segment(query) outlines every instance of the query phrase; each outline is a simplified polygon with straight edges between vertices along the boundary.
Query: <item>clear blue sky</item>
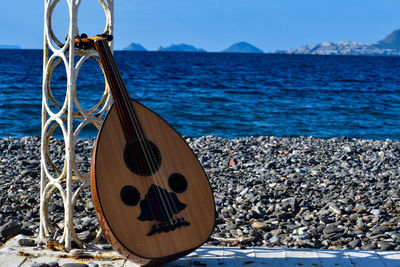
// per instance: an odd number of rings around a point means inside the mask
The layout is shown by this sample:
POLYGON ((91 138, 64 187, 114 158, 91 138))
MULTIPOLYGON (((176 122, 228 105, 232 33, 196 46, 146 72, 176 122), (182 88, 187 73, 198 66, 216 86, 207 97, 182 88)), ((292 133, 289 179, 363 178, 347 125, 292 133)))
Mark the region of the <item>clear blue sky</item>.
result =
MULTIPOLYGON (((266 52, 297 47, 303 45, 331 41, 344 41, 373 42, 381 39, 395 29, 400 29, 400 0, 156 0, 115 0, 115 49, 121 49, 133 42, 139 43, 150 50, 155 50, 162 46, 167 46, 172 44, 187 43, 211 51, 219 51, 238 41, 246 41, 258 47, 266 52)), ((0 40, 0 44, 11 45, 18 45, 24 48, 43 48, 43 20, 44 0, 7 0, 1 2, 2 12, 0 23, 3 31, 0 40)), ((79 16, 80 31, 90 35, 103 31, 105 23, 105 16, 97 0, 82 0, 79 16)), ((64 39, 67 32, 68 22, 68 15, 66 7, 66 0, 60 0, 54 12, 54 29, 59 39, 64 39)))

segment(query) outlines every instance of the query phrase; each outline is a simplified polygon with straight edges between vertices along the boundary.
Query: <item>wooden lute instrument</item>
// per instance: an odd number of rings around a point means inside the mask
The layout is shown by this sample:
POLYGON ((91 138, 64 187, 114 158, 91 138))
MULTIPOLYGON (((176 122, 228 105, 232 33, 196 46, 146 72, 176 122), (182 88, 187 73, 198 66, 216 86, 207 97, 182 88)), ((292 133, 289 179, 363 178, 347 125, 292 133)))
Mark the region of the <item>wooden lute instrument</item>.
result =
POLYGON ((120 75, 106 39, 101 37, 75 39, 77 47, 95 48, 98 53, 114 102, 101 126, 94 149, 91 167, 91 189, 95 208, 101 227, 114 249, 129 259, 141 265, 153 265, 176 259, 189 253, 207 241, 213 230, 215 222, 215 207, 212 191, 205 173, 193 152, 179 134, 166 122, 151 110, 131 99, 120 75))

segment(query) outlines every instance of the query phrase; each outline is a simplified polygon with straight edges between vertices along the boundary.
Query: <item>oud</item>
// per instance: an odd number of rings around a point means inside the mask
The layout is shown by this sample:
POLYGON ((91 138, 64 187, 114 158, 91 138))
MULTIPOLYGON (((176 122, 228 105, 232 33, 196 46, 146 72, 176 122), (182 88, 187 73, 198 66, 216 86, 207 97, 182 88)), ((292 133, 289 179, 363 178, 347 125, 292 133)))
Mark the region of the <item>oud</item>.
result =
POLYGON ((176 259, 190 253, 207 241, 213 231, 215 220, 215 206, 212 191, 205 173, 196 157, 184 140, 170 125, 154 112, 137 102, 131 99, 118 70, 105 36, 75 39, 76 46, 83 48, 93 48, 97 50, 114 102, 104 120, 97 137, 92 158, 91 171, 91 190, 97 217, 104 232, 114 249, 129 259, 141 265, 153 265, 176 259))

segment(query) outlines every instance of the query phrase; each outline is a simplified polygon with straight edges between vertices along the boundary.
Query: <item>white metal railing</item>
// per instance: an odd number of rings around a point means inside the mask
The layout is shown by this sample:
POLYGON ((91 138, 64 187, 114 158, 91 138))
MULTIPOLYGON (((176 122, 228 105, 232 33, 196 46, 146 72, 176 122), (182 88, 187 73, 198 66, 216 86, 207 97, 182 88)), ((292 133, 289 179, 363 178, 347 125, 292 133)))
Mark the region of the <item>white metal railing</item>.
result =
MULTIPOLYGON (((92 122, 98 129, 101 125, 101 115, 105 113, 109 106, 111 99, 107 85, 105 89, 103 95, 93 107, 87 110, 82 108, 76 93, 76 83, 81 67, 87 59, 92 58, 98 62, 97 53, 92 50, 88 51, 81 51, 74 48, 74 38, 80 34, 77 23, 78 10, 82 0, 61 0, 67 2, 69 11, 69 25, 68 36, 63 44, 55 35, 52 26, 52 20, 53 12, 60 0, 45 0, 44 15, 43 77, 42 95, 41 166, 40 207, 40 225, 39 234, 40 238, 52 237, 56 231, 49 217, 48 207, 52 196, 58 192, 61 196, 64 208, 64 222, 63 233, 59 240, 69 251, 73 239, 79 246, 83 246, 75 231, 73 221, 73 213, 75 203, 81 191, 90 185, 89 173, 82 174, 77 166, 75 159, 75 147, 82 129, 92 122), (52 92, 51 83, 53 71, 60 64, 64 64, 67 79, 65 99, 63 103, 58 103, 52 92), (52 159, 49 152, 52 146, 51 139, 56 128, 61 129, 64 142, 64 153, 63 157, 64 163, 62 168, 58 168, 52 159)), ((104 10, 106 17, 106 26, 103 33, 113 34, 113 14, 114 0, 98 0, 104 10)))

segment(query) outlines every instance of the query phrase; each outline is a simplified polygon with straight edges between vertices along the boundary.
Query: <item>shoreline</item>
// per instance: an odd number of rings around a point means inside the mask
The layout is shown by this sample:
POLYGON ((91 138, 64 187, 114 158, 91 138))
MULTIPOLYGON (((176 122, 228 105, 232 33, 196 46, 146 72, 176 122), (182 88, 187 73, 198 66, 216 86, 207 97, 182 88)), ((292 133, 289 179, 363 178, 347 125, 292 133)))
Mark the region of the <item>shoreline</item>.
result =
MULTIPOLYGON (((396 250, 400 249, 400 149, 400 141, 338 138, 323 139, 310 137, 291 137, 283 138, 262 136, 227 139, 211 136, 196 138, 185 138, 199 159, 207 174, 214 191, 217 213, 216 227, 208 245, 227 246, 255 246, 297 248, 396 250)), ((0 139, 0 233, 6 224, 20 224, 20 232, 29 236, 38 235, 39 221, 40 143, 38 137, 5 137, 0 139)), ((88 188, 81 193, 75 207, 75 228, 81 240, 90 241, 95 233, 97 222, 88 188)), ((77 164, 80 171, 89 172, 93 139, 80 139, 76 148, 77 164)), ((60 198, 55 195, 49 206, 51 223, 62 229, 63 208, 60 198)), ((63 143, 61 139, 53 139, 50 155, 56 165, 62 168, 63 143)))

